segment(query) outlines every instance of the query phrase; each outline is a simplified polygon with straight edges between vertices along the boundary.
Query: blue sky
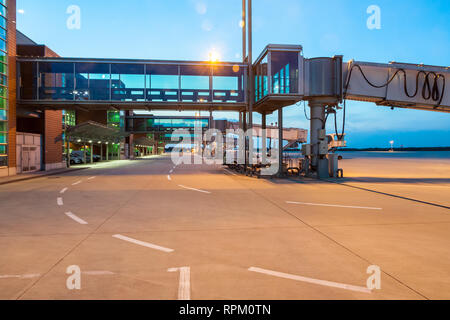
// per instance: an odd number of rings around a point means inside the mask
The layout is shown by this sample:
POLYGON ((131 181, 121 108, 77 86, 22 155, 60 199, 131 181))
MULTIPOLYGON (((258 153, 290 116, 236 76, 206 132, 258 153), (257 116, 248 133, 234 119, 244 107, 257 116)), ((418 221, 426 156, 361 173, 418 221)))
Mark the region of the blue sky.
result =
MULTIPOLYGON (((241 14, 241 0, 41 0, 17 0, 17 8, 23 10, 17 17, 18 28, 38 43, 45 44, 62 56, 69 57, 128 58, 192 60, 206 60, 213 47, 220 54, 221 60, 232 61, 241 60, 241 30, 239 25, 241 14), (71 31, 66 27, 67 9, 69 5, 78 5, 81 9, 81 29, 71 31)), ((254 56, 258 56, 267 43, 303 44, 305 57, 344 55, 344 60, 354 59, 363 61, 378 62, 394 61, 446 66, 450 66, 450 2, 446 0, 398 0, 254 0, 254 56), (369 16, 366 11, 371 4, 381 8, 381 30, 369 30, 365 24, 369 16)), ((349 102, 348 106, 346 138, 350 147, 378 146, 387 147, 391 139, 398 146, 450 146, 450 114, 398 109, 393 110, 370 103, 349 102)), ((285 109, 285 126, 309 128, 304 115, 303 106, 294 106, 285 109)), ((216 118, 238 118, 234 113, 214 113, 216 118)), ((334 131, 334 122, 330 120, 329 131, 334 131)), ((275 113, 268 121, 276 122, 275 113)), ((255 114, 255 122, 261 118, 255 114)), ((342 121, 339 114, 338 125, 342 121)))

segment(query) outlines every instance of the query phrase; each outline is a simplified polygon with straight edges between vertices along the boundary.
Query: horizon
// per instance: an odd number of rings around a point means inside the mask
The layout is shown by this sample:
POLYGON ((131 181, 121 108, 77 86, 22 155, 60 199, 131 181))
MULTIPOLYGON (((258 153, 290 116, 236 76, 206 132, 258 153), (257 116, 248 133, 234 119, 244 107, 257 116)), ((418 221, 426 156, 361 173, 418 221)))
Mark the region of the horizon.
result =
MULTIPOLYGON (((113 5, 107 6, 104 1, 91 2, 86 0, 71 1, 65 0, 49 4, 28 0, 18 0, 17 28, 39 44, 44 44, 63 57, 70 57, 184 60, 208 60, 208 54, 213 50, 221 61, 241 61, 241 1, 181 0, 173 7, 162 1, 148 0, 144 1, 130 0, 125 4, 118 1, 113 5), (81 8, 81 29, 71 30, 66 27, 67 7, 74 4, 81 8)), ((368 18, 367 9, 372 3, 368 1, 329 1, 314 2, 287 0, 274 2, 265 0, 253 5, 253 55, 255 59, 268 43, 299 44, 303 46, 305 57, 344 55, 344 61, 353 60, 387 63, 393 61, 448 66, 450 59, 450 44, 444 40, 450 38, 450 15, 446 1, 437 1, 432 4, 423 0, 410 1, 407 8, 404 4, 376 1, 381 10, 381 29, 369 30, 366 24, 368 18), (337 23, 335 17, 339 17, 341 22, 337 23)), ((421 145, 428 147, 448 146, 450 133, 450 117, 443 113, 383 107, 379 107, 372 103, 348 101, 346 126, 347 146, 357 148, 388 147, 391 140, 395 140, 395 146, 414 147, 421 145)), ((304 116, 303 103, 285 108, 284 117, 285 126, 309 129, 309 123, 304 116)), ((214 112, 214 118, 238 119, 238 114, 223 112, 214 112)), ((327 124, 327 133, 335 133, 334 119, 330 118, 327 124)), ((339 134, 342 126, 342 110, 337 119, 339 134)), ((268 115, 267 123, 276 122, 276 115, 268 115)), ((174 114, 174 112, 151 112, 156 115, 174 114)), ((262 118, 256 113, 253 120, 259 124, 262 118)), ((182 112, 188 116, 194 112, 182 112)))

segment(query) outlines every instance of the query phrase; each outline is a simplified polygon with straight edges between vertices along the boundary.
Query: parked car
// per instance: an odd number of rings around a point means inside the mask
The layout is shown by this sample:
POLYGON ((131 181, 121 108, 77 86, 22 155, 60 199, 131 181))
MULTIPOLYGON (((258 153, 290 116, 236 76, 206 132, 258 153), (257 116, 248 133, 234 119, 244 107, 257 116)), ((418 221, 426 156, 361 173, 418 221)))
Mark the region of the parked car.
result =
MULTIPOLYGON (((82 151, 73 151, 71 154, 71 164, 83 164, 84 162, 84 152, 82 151)), ((93 161, 95 162, 99 162, 101 159, 102 158, 98 155, 93 154, 93 161)), ((91 160, 91 156, 89 152, 87 153, 86 154, 86 163, 90 163, 91 160)))

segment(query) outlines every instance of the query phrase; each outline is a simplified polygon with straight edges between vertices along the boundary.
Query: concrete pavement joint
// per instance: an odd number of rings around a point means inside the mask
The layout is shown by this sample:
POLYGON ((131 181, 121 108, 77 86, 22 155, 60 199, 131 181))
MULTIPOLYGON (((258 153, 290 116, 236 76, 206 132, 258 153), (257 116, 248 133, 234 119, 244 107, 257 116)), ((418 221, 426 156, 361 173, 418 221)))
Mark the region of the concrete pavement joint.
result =
MULTIPOLYGON (((246 189, 250 191, 259 196, 263 198, 270 203, 277 207, 282 211, 294 218, 318 233, 349 252, 362 260, 366 262, 370 265, 375 265, 367 259, 363 257, 325 233, 321 231, 315 227, 309 224, 294 214, 285 209, 280 206, 275 202, 260 194, 251 188, 246 189)), ((382 272, 399 283, 417 294, 427 300, 430 299, 424 295, 393 276, 382 269, 382 272)), ((240 181, 239 184, 243 185, 240 181)))
POLYGON ((293 204, 311 206, 317 206, 334 207, 345 208, 358 209, 377 210, 383 210, 382 208, 370 207, 352 206, 342 205, 326 204, 312 203, 298 202, 290 201, 286 201, 287 204, 293 204))
POLYGON ((383 192, 365 188, 363 187, 354 186, 344 183, 334 181, 330 180, 325 180, 325 181, 343 186, 357 189, 370 192, 379 194, 387 196, 401 199, 415 202, 423 204, 428 205, 434 206, 450 210, 450 207, 448 206, 443 205, 426 201, 416 199, 397 195, 383 192))
MULTIPOLYGON (((44 277, 47 275, 59 264, 69 255, 73 252, 84 242, 94 234, 105 224, 111 219, 124 207, 131 202, 134 197, 138 194, 143 192, 143 188, 141 191, 132 194, 129 198, 123 205, 118 207, 113 213, 95 228, 92 232, 89 233, 74 246, 70 249, 60 258, 42 275, 41 275, 33 282, 24 289, 17 295, 16 300, 20 299, 30 290, 44 277)), ((147 187, 152 183, 148 182, 147 187)), ((112 168, 111 171, 115 170, 115 168, 112 168)))

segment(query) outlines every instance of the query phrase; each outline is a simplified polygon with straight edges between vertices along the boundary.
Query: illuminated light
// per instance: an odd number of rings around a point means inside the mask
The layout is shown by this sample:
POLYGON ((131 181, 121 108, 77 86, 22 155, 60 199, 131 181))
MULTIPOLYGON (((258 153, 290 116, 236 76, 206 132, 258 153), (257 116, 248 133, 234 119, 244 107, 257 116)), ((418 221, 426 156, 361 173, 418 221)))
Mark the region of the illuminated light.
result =
POLYGON ((108 142, 104 143, 107 145, 110 143, 108 142))
POLYGON ((81 142, 81 139, 78 139, 77 141, 78 143, 81 142))
POLYGON ((240 20, 239 25, 240 28, 244 28, 245 24, 246 23, 242 20, 240 20))
POLYGON ((101 141, 98 141, 98 144, 101 144, 101 141))
POLYGON ((232 71, 236 73, 239 72, 240 68, 238 65, 233 65, 232 70, 234 70, 232 71))
POLYGON ((214 49, 212 49, 209 53, 209 61, 212 62, 218 62, 220 59, 220 54, 214 49))
POLYGON ((89 143, 92 143, 92 140, 89 140, 89 143))

